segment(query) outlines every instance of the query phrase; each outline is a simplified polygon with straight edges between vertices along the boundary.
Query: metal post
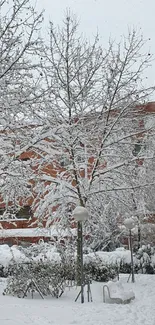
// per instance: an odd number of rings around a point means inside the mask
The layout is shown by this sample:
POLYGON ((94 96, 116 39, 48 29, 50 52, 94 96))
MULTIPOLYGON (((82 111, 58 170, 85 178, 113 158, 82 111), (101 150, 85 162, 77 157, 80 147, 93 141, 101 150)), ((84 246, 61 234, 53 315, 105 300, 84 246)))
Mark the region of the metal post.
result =
POLYGON ((76 275, 77 286, 81 286, 81 223, 82 222, 78 221, 77 226, 77 260, 76 275))
POLYGON ((131 229, 130 231, 129 229, 129 236, 130 244, 131 258, 131 268, 132 282, 134 283, 135 282, 134 269, 133 254, 132 239, 131 229))
POLYGON ((140 222, 140 218, 138 215, 137 219, 138 217, 138 250, 141 246, 141 231, 140 222))
MULTIPOLYGON (((89 215, 87 210, 83 205, 83 201, 80 201, 81 205, 76 207, 73 212, 73 216, 78 223, 77 232, 77 285, 81 285, 81 292, 80 290, 81 298, 81 303, 84 303, 84 281, 83 262, 83 235, 82 222, 83 222, 88 219, 89 215)), ((76 301, 79 296, 78 294, 78 296, 75 301, 76 301)))
POLYGON ((84 275, 83 270, 83 233, 82 222, 80 222, 81 224, 81 239, 80 237, 81 241, 81 246, 80 244, 81 252, 81 259, 80 257, 81 263, 81 273, 80 271, 81 275, 81 303, 84 303, 84 284, 83 273, 84 275))

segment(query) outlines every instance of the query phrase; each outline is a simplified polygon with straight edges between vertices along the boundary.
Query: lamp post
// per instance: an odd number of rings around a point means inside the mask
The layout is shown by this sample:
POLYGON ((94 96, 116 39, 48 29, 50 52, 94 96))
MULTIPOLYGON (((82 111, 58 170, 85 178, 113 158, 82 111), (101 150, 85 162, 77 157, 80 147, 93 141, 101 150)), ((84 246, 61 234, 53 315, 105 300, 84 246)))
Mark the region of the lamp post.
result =
POLYGON ((135 282, 134 269, 133 254, 132 238, 132 235, 131 230, 135 227, 135 223, 133 219, 134 218, 129 218, 127 219, 126 219, 124 223, 125 227, 129 230, 129 240, 130 244, 131 258, 131 270, 132 280, 133 284, 135 282))
POLYGON ((87 220, 89 216, 88 212, 86 208, 81 206, 77 206, 74 210, 73 212, 73 216, 78 223, 78 244, 80 244, 80 265, 77 266, 80 267, 80 276, 81 294, 81 303, 84 303, 84 282, 83 265, 83 232, 82 223, 86 220, 87 220))

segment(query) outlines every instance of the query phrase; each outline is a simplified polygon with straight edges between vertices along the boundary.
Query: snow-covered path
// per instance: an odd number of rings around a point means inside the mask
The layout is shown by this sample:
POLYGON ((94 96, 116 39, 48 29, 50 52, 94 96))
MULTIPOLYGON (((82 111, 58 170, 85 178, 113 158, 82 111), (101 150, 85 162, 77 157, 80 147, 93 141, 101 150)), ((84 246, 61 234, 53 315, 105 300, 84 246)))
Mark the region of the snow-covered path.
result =
MULTIPOLYGON (((31 325, 76 325, 127 325, 131 324, 138 325, 155 325, 155 276, 143 275, 137 275, 135 284, 127 284, 124 276, 121 280, 124 284, 125 287, 130 288, 135 292, 136 298, 134 301, 127 305, 107 304, 103 304, 102 299, 102 284, 98 283, 94 283, 92 287, 93 303, 88 303, 80 304, 80 301, 75 303, 74 300, 78 292, 75 290, 67 291, 66 294, 57 300, 53 298, 43 300, 41 299, 22 299, 0 295, 0 325, 25 325, 23 324, 31 325)), ((4 285, 2 281, 1 286, 1 292, 4 285)))

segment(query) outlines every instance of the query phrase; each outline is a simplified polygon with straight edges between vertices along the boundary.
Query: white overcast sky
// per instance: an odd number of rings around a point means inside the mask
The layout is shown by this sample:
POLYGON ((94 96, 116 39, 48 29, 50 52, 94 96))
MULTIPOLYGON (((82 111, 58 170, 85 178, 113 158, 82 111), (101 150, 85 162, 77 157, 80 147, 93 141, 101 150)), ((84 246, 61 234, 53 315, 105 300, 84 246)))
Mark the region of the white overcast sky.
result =
MULTIPOLYGON (((118 42, 120 40, 120 36, 126 34, 128 27, 134 27, 141 30, 145 39, 151 39, 148 42, 148 50, 155 56, 155 0, 37 0, 37 10, 45 9, 45 22, 48 26, 48 20, 50 19, 57 24, 61 23, 66 8, 70 8, 72 12, 76 14, 80 21, 80 30, 89 38, 96 34, 97 30, 99 32, 103 46, 107 46, 109 35, 118 42)), ((155 62, 154 62, 148 72, 148 76, 149 84, 155 84, 155 62)))

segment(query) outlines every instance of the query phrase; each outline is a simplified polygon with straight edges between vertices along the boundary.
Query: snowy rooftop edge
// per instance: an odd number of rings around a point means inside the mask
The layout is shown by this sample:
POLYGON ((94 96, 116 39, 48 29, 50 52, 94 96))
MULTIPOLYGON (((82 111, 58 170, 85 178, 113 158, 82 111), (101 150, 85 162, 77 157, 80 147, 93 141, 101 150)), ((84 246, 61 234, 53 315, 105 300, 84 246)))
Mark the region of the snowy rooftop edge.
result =
POLYGON ((13 229, 0 229, 0 238, 17 237, 45 237, 50 238, 54 236, 59 236, 64 237, 72 235, 70 234, 75 235, 76 233, 76 229, 72 229, 70 233, 68 230, 59 230, 54 227, 52 228, 31 228, 13 229))

